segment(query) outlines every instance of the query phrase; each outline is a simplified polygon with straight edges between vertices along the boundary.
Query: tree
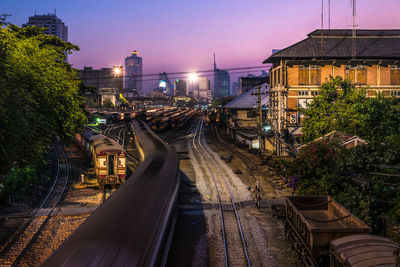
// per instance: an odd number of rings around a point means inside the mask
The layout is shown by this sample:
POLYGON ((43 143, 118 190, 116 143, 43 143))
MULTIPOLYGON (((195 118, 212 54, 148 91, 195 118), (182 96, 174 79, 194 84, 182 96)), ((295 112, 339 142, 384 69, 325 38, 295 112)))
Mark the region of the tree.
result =
POLYGON ((356 87, 348 81, 339 77, 331 77, 329 81, 322 84, 318 94, 306 108, 301 109, 301 113, 304 115, 303 128, 304 140, 309 141, 314 139, 334 130, 338 130, 365 138, 371 141, 381 141, 386 137, 398 133, 400 126, 400 113, 393 98, 388 98, 379 92, 375 97, 367 97, 366 89, 356 87))
POLYGON ((86 119, 83 112, 83 98, 79 94, 79 87, 80 81, 76 72, 65 60, 65 53, 79 48, 71 43, 62 41, 58 37, 43 34, 43 28, 33 27, 20 28, 14 25, 4 28, 0 28, 0 164, 0 173, 6 173, 13 167, 19 166, 23 167, 27 165, 31 159, 37 157, 48 148, 49 144, 58 136, 67 141, 71 141, 76 131, 82 126, 86 119))

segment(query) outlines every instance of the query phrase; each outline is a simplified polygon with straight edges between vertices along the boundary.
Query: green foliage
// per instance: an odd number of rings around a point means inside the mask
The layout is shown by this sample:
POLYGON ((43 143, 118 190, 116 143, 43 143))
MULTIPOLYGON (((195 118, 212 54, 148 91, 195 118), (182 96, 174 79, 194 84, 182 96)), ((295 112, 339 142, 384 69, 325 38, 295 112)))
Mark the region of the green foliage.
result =
POLYGON ((293 187, 297 195, 330 195, 354 214, 371 226, 376 231, 380 231, 381 216, 385 214, 395 221, 400 224, 400 185, 396 176, 375 175, 374 173, 399 174, 398 166, 400 162, 400 147, 393 143, 372 143, 348 149, 340 147, 339 139, 325 140, 313 141, 299 151, 296 158, 284 162, 287 177, 288 187, 293 187), (291 184, 295 177, 296 185, 291 184), (387 166, 395 166, 391 168, 387 166))
POLYGON ((13 25, 6 28, 0 28, 0 86, 1 90, 0 101, 0 173, 7 173, 12 167, 19 166, 23 168, 35 157, 47 149, 49 144, 57 135, 67 141, 71 141, 76 131, 85 121, 85 117, 82 111, 83 98, 79 95, 79 80, 77 74, 65 60, 65 51, 78 50, 78 47, 53 36, 43 34, 43 28, 32 27, 20 28, 13 25))
POLYGON ((400 127, 400 112, 396 104, 395 99, 384 97, 380 92, 374 97, 367 97, 366 93, 366 89, 356 87, 348 81, 338 76, 325 83, 322 84, 319 93, 307 107, 301 110, 304 117, 303 137, 305 141, 310 141, 334 130, 338 130, 350 134, 357 135, 370 141, 383 141, 388 135, 398 134, 400 127))

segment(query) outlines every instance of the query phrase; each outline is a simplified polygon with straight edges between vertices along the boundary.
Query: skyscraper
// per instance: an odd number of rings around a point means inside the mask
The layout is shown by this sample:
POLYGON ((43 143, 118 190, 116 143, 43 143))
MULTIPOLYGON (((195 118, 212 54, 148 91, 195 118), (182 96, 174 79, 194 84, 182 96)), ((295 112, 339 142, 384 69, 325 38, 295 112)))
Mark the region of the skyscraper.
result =
POLYGON ((199 83, 198 90, 197 101, 201 103, 208 103, 210 99, 209 100, 210 84, 210 79, 209 81, 207 77, 199 77, 199 83))
POLYGON ((54 13, 55 14, 48 13, 50 14, 42 15, 36 15, 29 17, 29 21, 21 26, 24 26, 22 27, 33 26, 37 26, 46 28, 44 32, 46 34, 56 36, 60 38, 60 39, 64 41, 68 41, 68 28, 61 19, 57 18, 56 14, 54 13))
MULTIPOLYGON (((62 40, 64 41, 68 41, 68 28, 61 19, 57 18, 57 17, 55 13, 53 14, 49 13, 45 15, 36 15, 29 17, 29 21, 21 26, 24 26, 22 27, 35 26, 47 28, 44 31, 45 34, 56 36, 62 40)), ((68 54, 69 53, 65 52, 65 62, 69 61, 68 60, 68 54)))
POLYGON ((136 91, 138 95, 143 95, 142 84, 142 58, 138 56, 137 50, 133 51, 131 56, 125 58, 125 88, 130 89, 128 90, 136 91))
POLYGON ((230 90, 230 77, 228 72, 224 70, 221 70, 216 67, 215 54, 214 55, 214 97, 218 98, 226 96, 229 96, 230 90))
POLYGON ((187 82, 185 80, 177 79, 175 82, 175 96, 186 96, 188 95, 187 88, 187 82))
POLYGON ((238 82, 233 82, 232 85, 232 90, 231 95, 235 96, 239 94, 238 92, 239 88, 238 82))

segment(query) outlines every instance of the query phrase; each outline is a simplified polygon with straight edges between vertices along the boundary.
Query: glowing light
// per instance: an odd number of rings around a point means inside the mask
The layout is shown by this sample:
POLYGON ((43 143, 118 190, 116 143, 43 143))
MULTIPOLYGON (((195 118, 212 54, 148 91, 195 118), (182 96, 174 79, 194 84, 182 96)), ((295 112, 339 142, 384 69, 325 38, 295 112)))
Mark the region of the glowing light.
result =
POLYGON ((113 70, 114 75, 118 76, 122 74, 122 71, 120 67, 114 67, 113 70))
POLYGON ((192 81, 193 82, 197 80, 198 78, 198 74, 196 73, 190 73, 188 76, 189 81, 192 81))

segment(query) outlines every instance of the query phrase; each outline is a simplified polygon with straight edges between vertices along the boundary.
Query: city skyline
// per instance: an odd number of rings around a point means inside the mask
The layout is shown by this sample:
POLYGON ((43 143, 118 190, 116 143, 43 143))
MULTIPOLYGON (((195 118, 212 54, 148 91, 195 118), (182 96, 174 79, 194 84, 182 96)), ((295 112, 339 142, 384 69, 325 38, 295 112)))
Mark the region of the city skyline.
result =
MULTIPOLYGON (((79 46, 81 50, 70 55, 70 61, 77 69, 88 65, 97 68, 123 64, 124 58, 133 50, 138 50, 146 61, 144 73, 168 72, 185 70, 194 71, 201 69, 209 69, 213 60, 212 54, 216 53, 220 68, 222 69, 234 66, 249 66, 260 65, 263 60, 271 54, 272 49, 285 47, 289 44, 304 38, 311 31, 320 27, 321 0, 310 0, 300 3, 296 1, 287 1, 283 3, 270 1, 254 1, 251 5, 236 1, 230 1, 228 9, 225 1, 215 2, 210 0, 194 3, 187 3, 180 1, 152 1, 152 3, 121 1, 111 3, 104 1, 87 1, 83 4, 74 0, 64 3, 55 3, 49 0, 31 2, 24 0, 20 1, 0 0, 0 13, 12 14, 8 21, 20 26, 28 21, 29 15, 53 13, 56 8, 57 15, 69 28, 69 41, 79 46), (285 15, 285 22, 276 23, 281 15, 285 15), (128 16, 134 6, 137 16, 128 16), (207 13, 199 12, 200 8, 210 7, 207 13), (273 38, 279 32, 280 38, 273 38), (296 30, 291 26, 296 25, 296 30)), ((357 8, 357 20, 358 28, 400 28, 400 20, 394 15, 393 10, 400 10, 400 3, 393 0, 359 2, 357 8), (368 18, 373 16, 374 20, 368 18)), ((351 11, 347 0, 331 2, 331 28, 351 28, 351 11)), ((325 13, 326 20, 324 24, 327 28, 327 13, 325 13)))

